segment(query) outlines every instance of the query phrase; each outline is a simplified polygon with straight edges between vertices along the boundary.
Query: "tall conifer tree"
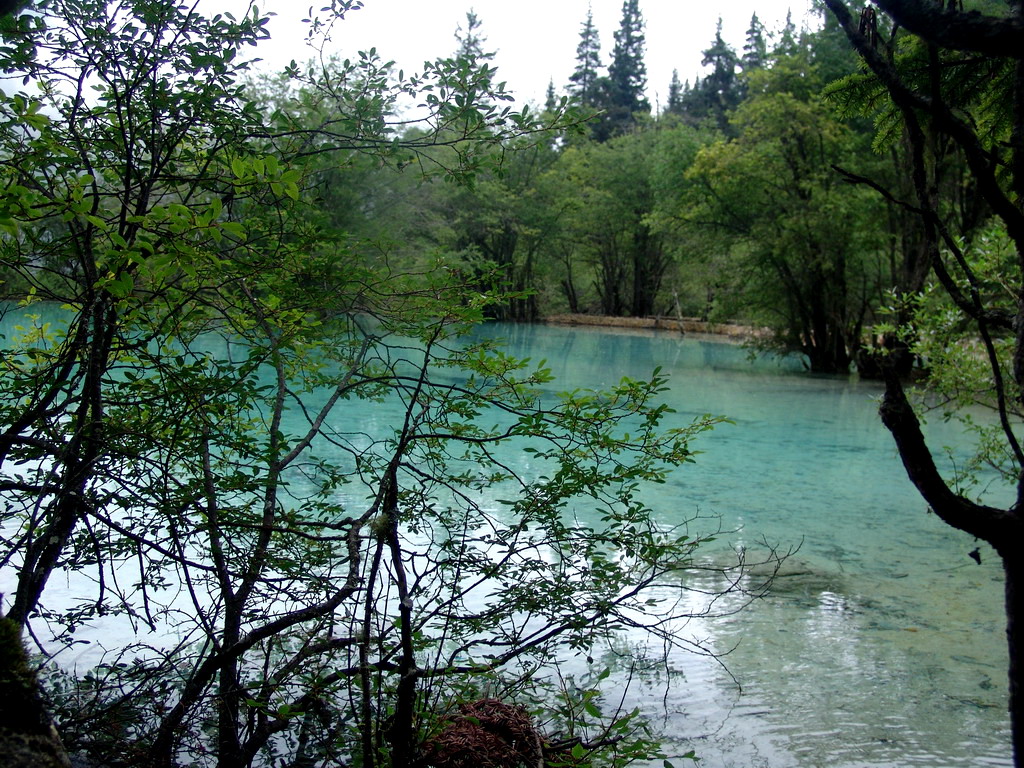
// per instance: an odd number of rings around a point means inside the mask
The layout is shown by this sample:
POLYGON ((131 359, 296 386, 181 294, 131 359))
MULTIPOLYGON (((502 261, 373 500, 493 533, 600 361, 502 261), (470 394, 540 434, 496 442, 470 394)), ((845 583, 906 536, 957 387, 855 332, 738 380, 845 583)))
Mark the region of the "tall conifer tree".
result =
POLYGON ((588 12, 580 33, 580 41, 577 47, 576 60, 576 67, 570 78, 569 92, 577 103, 586 107, 594 106, 598 99, 598 85, 600 78, 599 71, 602 66, 600 59, 600 41, 598 32, 593 22, 592 8, 588 8, 588 12))
POLYGON ((639 0, 624 0, 620 28, 614 35, 615 43, 608 71, 610 86, 611 105, 628 110, 630 114, 640 112, 650 112, 650 106, 644 94, 647 83, 646 65, 644 60, 645 48, 644 22, 639 6, 639 0))
POLYGON ((557 106, 557 100, 555 88, 553 80, 550 80, 546 91, 545 102, 545 110, 549 113, 553 113, 557 106))
POLYGON ((746 35, 746 41, 743 47, 743 54, 741 60, 741 66, 745 72, 764 67, 767 61, 767 46, 764 35, 764 26, 760 21, 756 13, 753 13, 746 35))
POLYGON ((472 7, 466 13, 465 25, 459 24, 456 28, 454 35, 457 45, 454 57, 461 65, 479 73, 480 79, 476 79, 477 86, 471 86, 464 94, 465 103, 481 98, 476 87, 485 83, 487 88, 491 88, 496 69, 490 64, 497 52, 485 50, 486 37, 482 32, 482 22, 472 7))
POLYGON ((487 40, 481 32, 482 23, 472 7, 466 14, 466 26, 459 25, 456 30, 455 35, 458 46, 455 57, 474 62, 481 63, 494 57, 494 52, 485 52, 483 47, 487 40))
POLYGON ((646 77, 644 24, 637 0, 625 0, 623 4, 622 17, 619 30, 614 35, 615 43, 607 76, 597 82, 598 99, 595 105, 603 110, 602 118, 593 126, 592 137, 598 141, 604 141, 614 136, 629 132, 635 124, 635 116, 639 113, 650 113, 650 105, 644 94, 647 82, 646 77))
POLYGON ((728 113, 738 105, 742 97, 737 71, 739 60, 734 49, 725 42, 722 36, 722 21, 719 17, 714 40, 711 46, 703 52, 704 56, 702 63, 704 67, 711 67, 711 71, 705 76, 702 84, 703 98, 709 115, 713 116, 718 127, 723 131, 728 132, 728 113))
POLYGON ((679 79, 678 70, 673 68, 671 81, 669 85, 667 103, 665 108, 665 112, 671 114, 682 114, 684 107, 684 88, 679 79))
POLYGON ((792 14, 790 10, 787 15, 785 24, 780 34, 779 41, 772 53, 775 58, 794 55, 798 52, 797 33, 795 25, 792 19, 792 14))

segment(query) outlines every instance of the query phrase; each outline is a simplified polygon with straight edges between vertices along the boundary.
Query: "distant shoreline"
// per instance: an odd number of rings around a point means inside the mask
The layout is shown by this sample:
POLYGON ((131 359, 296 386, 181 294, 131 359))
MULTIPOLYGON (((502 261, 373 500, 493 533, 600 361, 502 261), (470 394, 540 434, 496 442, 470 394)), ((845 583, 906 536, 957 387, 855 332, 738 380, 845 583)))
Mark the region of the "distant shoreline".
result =
POLYGON ((714 323, 691 318, 647 317, 640 318, 582 314, 557 314, 541 318, 540 322, 553 325, 602 327, 613 328, 630 328, 652 330, 665 330, 686 333, 717 335, 739 340, 759 339, 768 335, 767 329, 733 323, 714 323))

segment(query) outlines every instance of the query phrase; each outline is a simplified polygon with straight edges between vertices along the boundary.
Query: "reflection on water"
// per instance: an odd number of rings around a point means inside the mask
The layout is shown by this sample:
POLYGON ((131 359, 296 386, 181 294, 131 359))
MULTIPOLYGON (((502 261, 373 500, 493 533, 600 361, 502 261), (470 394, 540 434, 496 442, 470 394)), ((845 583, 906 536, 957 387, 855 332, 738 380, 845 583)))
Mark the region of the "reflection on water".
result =
MULTIPOLYGON (((513 353, 549 361, 562 389, 613 384, 622 376, 645 376, 657 365, 671 376, 668 402, 685 418, 704 413, 722 414, 735 421, 699 438, 697 465, 684 467, 649 500, 671 525, 697 514, 720 517, 722 526, 738 532, 721 538, 707 558, 724 559, 743 546, 752 558, 763 540, 784 550, 799 545, 799 551, 785 564, 768 595, 734 616, 692 620, 682 631, 723 654, 726 667, 710 658, 678 652, 669 661, 681 674, 634 686, 630 698, 661 726, 675 755, 697 749, 703 768, 831 768, 976 765, 1010 766, 1001 571, 995 554, 983 547, 981 566, 967 556, 977 543, 936 520, 910 485, 876 412, 877 385, 802 374, 798 363, 762 359, 752 364, 743 348, 672 334, 490 325, 483 333, 509 339, 513 353)), ((955 445, 963 440, 949 424, 928 425, 937 445, 955 445)), ((714 570, 688 574, 687 587, 714 588, 714 570)))

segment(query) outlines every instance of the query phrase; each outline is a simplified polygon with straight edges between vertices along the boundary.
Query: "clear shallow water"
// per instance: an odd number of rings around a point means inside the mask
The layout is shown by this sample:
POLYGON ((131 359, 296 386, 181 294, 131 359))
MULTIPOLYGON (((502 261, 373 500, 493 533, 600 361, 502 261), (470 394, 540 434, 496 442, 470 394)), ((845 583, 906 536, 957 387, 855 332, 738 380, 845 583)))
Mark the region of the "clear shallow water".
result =
MULTIPOLYGON (((967 556, 977 543, 932 516, 906 478, 889 436, 877 417, 878 384, 807 376, 794 361, 750 361, 742 348, 692 336, 567 328, 490 326, 483 333, 508 339, 512 353, 548 360, 562 389, 613 384, 624 375, 643 377, 658 365, 672 377, 666 399, 684 418, 710 412, 735 421, 699 437, 693 447, 703 451, 696 464, 682 467, 667 485, 653 488, 649 503, 670 524, 701 514, 735 531, 709 547, 706 558, 720 563, 737 547, 747 547, 753 558, 766 541, 784 550, 799 546, 768 595, 731 617, 692 620, 684 631, 724 655, 724 665, 692 654, 672 654, 671 665, 680 674, 636 684, 630 696, 669 736, 669 751, 679 755, 696 748, 704 768, 833 768, 919 766, 1010 766, 1001 568, 993 552, 983 546, 981 566, 967 556)), ((937 445, 961 445, 964 439, 948 424, 927 426, 937 445)), ((711 575, 693 575, 689 586, 716 586, 711 575)))
MULTIPOLYGON (((684 420, 703 413, 723 414, 736 422, 700 436, 693 447, 704 452, 652 493, 649 503, 669 526, 703 515, 699 525, 737 530, 702 551, 710 562, 727 562, 739 546, 757 555, 765 541, 784 550, 799 546, 769 595, 731 617, 694 620, 681 631, 724 655, 725 667, 710 658, 679 652, 669 658, 675 674, 632 683, 626 704, 640 706, 666 737, 670 754, 697 750, 704 768, 825 768, 1010 765, 1006 697, 1001 572, 995 555, 983 547, 980 567, 966 555, 976 543, 932 517, 905 477, 890 438, 876 416, 877 385, 806 376, 796 364, 762 360, 753 365, 742 348, 696 337, 623 331, 491 325, 479 333, 508 340, 512 354, 547 360, 558 377, 557 390, 611 385, 625 375, 643 377, 658 365, 672 377, 665 398, 684 420)), ((361 425, 370 431, 394 426, 388 408, 361 409, 361 425)), ((938 444, 956 445, 962 438, 947 425, 930 425, 938 444)), ((77 637, 115 646, 116 639, 101 627, 83 630, 77 637)), ((54 579, 49 597, 75 597, 81 586, 54 579)), ((714 588, 720 584, 710 574, 693 574, 686 586, 714 588)), ((738 595, 719 605, 726 612, 743 602, 738 595)))

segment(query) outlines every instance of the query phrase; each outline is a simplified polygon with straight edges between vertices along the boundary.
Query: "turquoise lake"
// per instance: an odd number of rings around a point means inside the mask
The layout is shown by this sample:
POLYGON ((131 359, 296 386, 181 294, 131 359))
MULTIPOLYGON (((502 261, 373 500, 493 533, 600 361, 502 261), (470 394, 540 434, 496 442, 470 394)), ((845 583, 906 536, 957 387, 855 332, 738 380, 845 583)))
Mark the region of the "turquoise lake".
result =
MULTIPOLYGON (((728 530, 704 554, 711 562, 725 562, 742 547, 752 560, 768 546, 796 549, 768 595, 730 616, 694 619, 684 629, 694 640, 723 655, 720 662, 692 653, 672 653, 672 672, 634 685, 626 701, 639 705, 666 736, 670 755, 696 749, 704 768, 822 768, 1011 765, 1006 700, 1006 666, 1001 566, 993 551, 982 546, 980 566, 967 555, 978 543, 932 516, 905 476, 891 439, 877 417, 878 383, 809 376, 795 360, 750 359, 747 349, 712 339, 671 333, 491 325, 480 333, 506 339, 513 354, 546 360, 558 377, 559 388, 608 386, 623 376, 646 376, 656 365, 671 376, 666 400, 684 420, 704 413, 721 414, 733 421, 699 437, 692 447, 703 452, 647 500, 669 525, 700 515, 692 527, 728 530)), ((937 446, 965 445, 958 427, 938 422, 927 427, 937 446)), ((715 607, 725 615, 744 602, 738 596, 715 607)))
MULTIPOLYGON (((697 463, 681 467, 666 484, 652 488, 647 501, 667 527, 689 521, 694 532, 726 531, 697 555, 712 566, 732 562, 740 550, 752 561, 772 547, 794 551, 768 595, 748 605, 741 595, 728 596, 715 605, 716 616, 696 618, 680 629, 681 636, 721 657, 672 650, 666 670, 633 681, 625 695, 626 707, 639 706, 663 737, 670 757, 696 749, 703 768, 902 768, 906 766, 1010 766, 1001 567, 995 553, 982 545, 980 566, 968 556, 978 543, 932 516, 904 474, 891 439, 876 415, 879 384, 844 378, 813 377, 803 372, 798 361, 763 357, 752 361, 746 349, 711 338, 668 333, 494 324, 479 329, 481 336, 505 339, 512 354, 546 361, 558 378, 554 390, 614 385, 622 376, 645 377, 657 366, 671 377, 665 398, 682 424, 706 412, 733 420, 696 439, 697 463)), ((939 422, 927 426, 936 445, 964 446, 957 427, 939 422)), ((391 428, 387 407, 368 412, 356 403, 365 429, 391 428)), ((723 584, 711 571, 686 576, 686 588, 716 590, 723 584)), ((58 578, 51 584, 49 598, 74 597, 76 584, 58 578)), ((79 636, 100 645, 117 643, 99 627, 79 636)), ((580 674, 579 659, 566 659, 565 674, 580 674)))

